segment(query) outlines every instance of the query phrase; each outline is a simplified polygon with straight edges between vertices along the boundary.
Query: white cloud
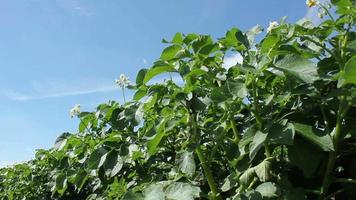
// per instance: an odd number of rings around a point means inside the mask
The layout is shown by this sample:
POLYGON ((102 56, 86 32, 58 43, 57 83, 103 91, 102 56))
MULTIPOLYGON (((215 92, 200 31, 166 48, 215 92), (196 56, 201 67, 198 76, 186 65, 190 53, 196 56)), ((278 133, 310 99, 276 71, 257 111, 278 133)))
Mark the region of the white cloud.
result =
POLYGON ((30 99, 31 97, 21 93, 11 90, 1 90, 0 93, 0 98, 11 99, 9 100, 24 101, 30 99))
POLYGON ((60 0, 59 2, 67 9, 75 14, 82 16, 84 16, 88 17, 93 15, 93 13, 92 9, 91 9, 85 5, 79 0, 60 0))
POLYGON ((226 56, 224 59, 223 63, 223 67, 227 69, 237 64, 237 63, 242 64, 243 60, 242 56, 240 55, 242 54, 237 53, 235 54, 234 54, 230 56, 226 56))
POLYGON ((15 90, 5 89, 7 90, 0 90, 0 98, 17 101, 23 101, 36 100, 52 98, 56 98, 72 96, 91 94, 97 93, 110 92, 120 89, 115 85, 113 80, 112 84, 108 84, 91 87, 84 85, 86 84, 81 84, 78 86, 74 86, 68 85, 61 83, 56 84, 54 83, 50 84, 46 83, 40 83, 34 84, 30 91, 32 91, 28 94, 22 93, 15 90), (43 85, 48 85, 51 87, 43 87, 43 85))

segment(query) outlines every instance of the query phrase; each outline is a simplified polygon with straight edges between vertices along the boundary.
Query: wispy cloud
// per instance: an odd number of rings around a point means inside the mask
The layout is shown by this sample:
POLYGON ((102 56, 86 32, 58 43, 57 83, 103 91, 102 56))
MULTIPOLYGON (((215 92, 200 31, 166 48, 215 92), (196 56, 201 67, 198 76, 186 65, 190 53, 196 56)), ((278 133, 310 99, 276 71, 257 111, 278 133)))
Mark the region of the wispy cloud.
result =
POLYGON ((239 53, 236 53, 230 56, 226 56, 224 59, 223 63, 223 67, 228 69, 229 68, 237 64, 237 63, 241 64, 243 62, 243 58, 242 57, 239 53))
POLYGON ((1 90, 0 93, 0 98, 3 98, 11 100, 22 101, 28 100, 31 97, 24 94, 17 92, 13 90, 5 89, 7 90, 1 90))
POLYGON ((32 88, 32 92, 28 94, 22 93, 15 90, 5 89, 7 90, 0 90, 0 98, 17 101, 23 101, 36 100, 52 98, 68 97, 71 96, 84 95, 98 93, 111 92, 119 89, 118 88, 114 83, 111 85, 103 85, 95 87, 90 88, 86 87, 63 87, 67 89, 63 89, 61 86, 62 89, 58 89, 58 87, 35 89, 37 88, 32 88))
POLYGON ((92 9, 85 5, 79 0, 59 0, 59 1, 65 8, 69 10, 75 14, 82 16, 84 16, 88 17, 93 15, 93 13, 92 9))

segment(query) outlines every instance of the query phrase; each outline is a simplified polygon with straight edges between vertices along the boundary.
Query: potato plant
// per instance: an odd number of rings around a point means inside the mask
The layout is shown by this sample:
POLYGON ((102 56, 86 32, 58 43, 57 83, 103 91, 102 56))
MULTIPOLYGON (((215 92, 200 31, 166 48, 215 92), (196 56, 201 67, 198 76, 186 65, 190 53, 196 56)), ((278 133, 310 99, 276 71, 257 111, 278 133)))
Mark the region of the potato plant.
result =
POLYGON ((177 33, 171 41, 164 40, 167 46, 152 67, 139 71, 134 84, 128 84, 128 80, 123 76, 117 81, 121 88, 134 90, 133 99, 122 104, 112 101, 99 105, 94 112, 81 112, 78 104, 70 114, 80 119, 78 133, 63 133, 56 141, 54 147, 48 150, 39 150, 31 161, 0 169, 0 199, 7 200, 57 199, 154 200, 182 200, 205 199, 253 200, 272 199, 289 200, 320 199, 356 199, 356 65, 355 2, 348 0, 333 0, 333 6, 315 3, 308 6, 318 6, 324 20, 318 27, 306 20, 301 20, 294 24, 287 23, 283 20, 271 23, 266 34, 258 41, 254 38, 264 30, 258 25, 245 32, 233 27, 223 38, 215 40, 208 35, 188 34, 177 33), (244 59, 230 68, 223 67, 225 57, 238 54, 244 59), (166 80, 154 81, 158 75, 166 74, 166 80))

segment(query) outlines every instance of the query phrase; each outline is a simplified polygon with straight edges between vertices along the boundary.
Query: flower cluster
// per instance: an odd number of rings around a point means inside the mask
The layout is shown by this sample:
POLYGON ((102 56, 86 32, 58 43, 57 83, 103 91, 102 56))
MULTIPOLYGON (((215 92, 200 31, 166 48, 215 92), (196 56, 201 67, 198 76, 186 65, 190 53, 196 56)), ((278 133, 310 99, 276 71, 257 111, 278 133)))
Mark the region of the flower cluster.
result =
POLYGON ((70 115, 72 119, 74 116, 78 116, 79 115, 81 111, 80 110, 80 104, 76 104, 70 111, 70 115))
POLYGON ((306 3, 309 8, 316 6, 319 2, 317 1, 319 0, 306 0, 306 3))
POLYGON ((269 23, 269 28, 268 26, 267 31, 269 34, 272 30, 273 29, 277 28, 279 25, 279 23, 275 21, 269 23))
POLYGON ((321 8, 318 13, 318 17, 322 19, 327 13, 325 8, 321 8))
POLYGON ((128 86, 130 82, 128 77, 126 75, 122 74, 121 74, 118 80, 115 80, 115 83, 120 87, 124 87, 128 86))

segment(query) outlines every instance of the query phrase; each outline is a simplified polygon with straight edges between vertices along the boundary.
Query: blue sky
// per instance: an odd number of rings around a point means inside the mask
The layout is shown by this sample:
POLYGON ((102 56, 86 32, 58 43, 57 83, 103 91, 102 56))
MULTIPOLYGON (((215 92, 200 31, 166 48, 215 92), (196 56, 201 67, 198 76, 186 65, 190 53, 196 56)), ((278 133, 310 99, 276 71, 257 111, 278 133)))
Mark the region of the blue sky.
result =
POLYGON ((266 28, 269 22, 287 16, 290 23, 306 16, 315 19, 315 11, 306 9, 305 0, 192 0, 140 0, 85 0, 0 0, 0 112, 0 166, 33 158, 35 149, 51 147, 56 137, 64 131, 76 132, 78 121, 69 117, 69 109, 75 104, 80 103, 83 110, 93 110, 97 104, 105 102, 111 99, 120 101, 121 97, 120 91, 113 82, 121 73, 125 73, 134 81, 137 71, 143 67, 147 67, 159 57, 164 45, 160 42, 164 38, 170 39, 176 32, 210 34, 216 38, 223 36, 228 29, 235 27, 245 30, 258 24, 266 28))

